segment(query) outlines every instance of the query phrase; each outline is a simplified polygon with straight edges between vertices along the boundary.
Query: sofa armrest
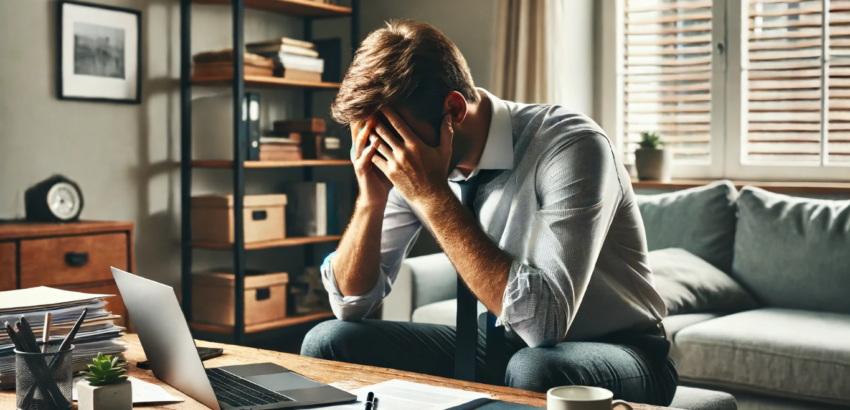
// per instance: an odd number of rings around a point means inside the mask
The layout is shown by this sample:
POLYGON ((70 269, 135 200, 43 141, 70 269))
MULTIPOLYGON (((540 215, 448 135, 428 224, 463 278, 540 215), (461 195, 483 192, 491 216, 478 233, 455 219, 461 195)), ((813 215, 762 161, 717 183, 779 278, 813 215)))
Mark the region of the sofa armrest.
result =
POLYGON ((407 259, 404 263, 410 267, 412 276, 412 310, 425 305, 446 300, 457 298, 457 272, 447 257, 444 252, 407 259))
POLYGON ((414 310, 422 306, 437 302, 456 298, 457 273, 443 252, 419 257, 409 258, 403 262, 390 294, 383 300, 382 320, 410 321, 414 310))

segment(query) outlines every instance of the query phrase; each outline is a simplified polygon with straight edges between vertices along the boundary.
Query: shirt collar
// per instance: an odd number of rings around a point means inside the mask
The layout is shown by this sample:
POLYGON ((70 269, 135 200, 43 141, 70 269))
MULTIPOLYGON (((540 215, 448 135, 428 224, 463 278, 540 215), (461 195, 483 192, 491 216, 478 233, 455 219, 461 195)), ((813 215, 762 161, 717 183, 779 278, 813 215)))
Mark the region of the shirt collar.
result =
POLYGON ((492 109, 490 126, 482 155, 478 163, 467 178, 458 169, 454 169, 449 176, 449 180, 457 182, 467 180, 477 175, 482 170, 501 170, 512 169, 514 160, 512 126, 511 115, 506 103, 483 88, 476 88, 486 94, 490 101, 492 109))

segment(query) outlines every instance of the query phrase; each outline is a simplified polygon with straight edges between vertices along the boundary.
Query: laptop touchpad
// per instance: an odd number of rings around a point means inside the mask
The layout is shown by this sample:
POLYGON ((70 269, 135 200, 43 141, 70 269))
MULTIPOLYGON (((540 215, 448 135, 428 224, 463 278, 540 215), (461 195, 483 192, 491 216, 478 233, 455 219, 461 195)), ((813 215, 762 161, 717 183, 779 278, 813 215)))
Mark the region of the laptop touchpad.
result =
POLYGON ((324 385, 291 372, 278 373, 244 377, 248 380, 251 381, 271 390, 281 392, 288 390, 311 388, 324 386, 324 385))

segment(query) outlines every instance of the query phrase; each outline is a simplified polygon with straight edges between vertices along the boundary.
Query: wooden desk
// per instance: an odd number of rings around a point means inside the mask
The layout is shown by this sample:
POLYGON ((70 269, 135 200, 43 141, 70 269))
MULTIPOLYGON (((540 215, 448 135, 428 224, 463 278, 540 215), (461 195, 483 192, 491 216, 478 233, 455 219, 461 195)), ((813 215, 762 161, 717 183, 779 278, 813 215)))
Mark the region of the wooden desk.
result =
MULTIPOLYGON (((263 362, 273 362, 297 372, 303 375, 345 390, 352 390, 360 387, 394 379, 399 379, 413 382, 486 393, 500 400, 531 405, 546 408, 545 394, 475 383, 466 382, 414 373, 374 367, 356 365, 308 358, 296 355, 258 349, 200 341, 196 341, 199 346, 224 348, 224 355, 205 362, 206 366, 212 367, 263 362)), ((144 407, 146 408, 183 410, 207 409, 207 407, 156 379, 151 372, 139 369, 135 366, 136 362, 145 360, 145 355, 136 334, 130 334, 124 339, 130 344, 126 357, 131 363, 129 375, 148 382, 161 385, 170 393, 176 396, 186 398, 185 402, 168 405, 144 407)), ((15 391, 0 391, 0 409, 15 408, 15 391)), ((653 406, 635 404, 633 408, 647 410, 662 408, 653 406)))

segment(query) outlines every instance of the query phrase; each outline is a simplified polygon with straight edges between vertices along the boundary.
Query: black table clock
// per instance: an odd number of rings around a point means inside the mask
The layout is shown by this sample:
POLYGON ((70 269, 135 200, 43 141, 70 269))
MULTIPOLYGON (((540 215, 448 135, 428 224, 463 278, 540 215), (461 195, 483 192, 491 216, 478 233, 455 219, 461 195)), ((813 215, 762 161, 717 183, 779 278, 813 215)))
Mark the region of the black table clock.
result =
POLYGON ((25 208, 27 221, 38 222, 69 222, 78 221, 83 208, 83 196, 79 187, 76 183, 61 175, 55 175, 29 188, 25 194, 25 208))

